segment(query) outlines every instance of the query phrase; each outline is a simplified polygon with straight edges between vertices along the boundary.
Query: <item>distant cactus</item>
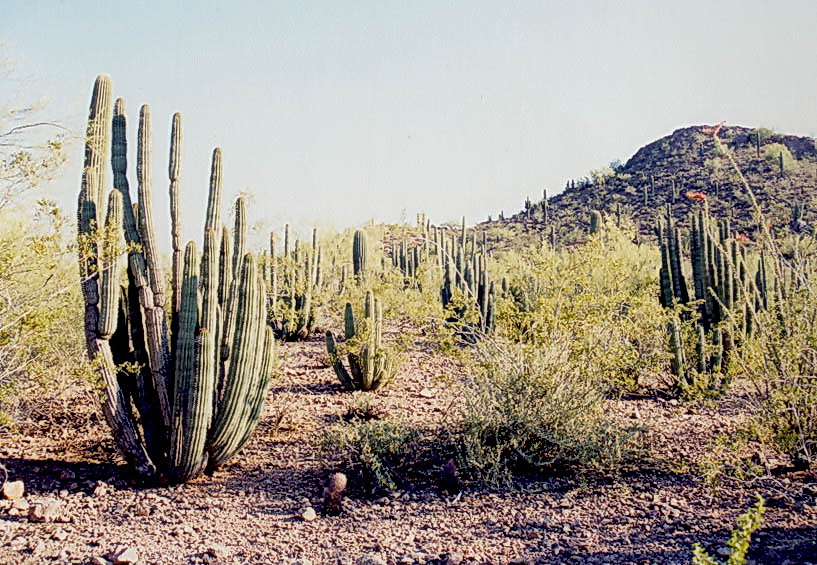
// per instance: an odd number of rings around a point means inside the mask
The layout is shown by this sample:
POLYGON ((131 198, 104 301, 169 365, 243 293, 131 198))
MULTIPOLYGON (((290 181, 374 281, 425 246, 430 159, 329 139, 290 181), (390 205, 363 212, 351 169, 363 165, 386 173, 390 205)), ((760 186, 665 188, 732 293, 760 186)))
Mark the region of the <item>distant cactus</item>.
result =
POLYGON ((593 210, 590 214, 590 220, 589 235, 595 235, 600 233, 602 225, 602 217, 601 213, 597 210, 593 210))
POLYGON ((365 232, 362 230, 355 230, 353 238, 353 272, 355 279, 359 282, 366 281, 367 261, 367 241, 365 232))
MULTIPOLYGON (((321 259, 321 250, 318 245, 317 230, 313 228, 311 247, 306 248, 296 239, 292 250, 287 255, 286 251, 289 247, 290 230, 287 223, 284 235, 284 255, 277 257, 274 243, 270 245, 268 284, 268 320, 278 337, 286 341, 297 341, 305 339, 312 333, 317 317, 317 301, 320 283, 321 259)), ((270 240, 274 242, 274 234, 270 233, 270 240)))
POLYGON ((365 301, 363 327, 361 328, 355 318, 351 303, 346 303, 344 319, 346 347, 356 349, 348 352, 349 370, 343 365, 335 338, 331 331, 326 332, 326 347, 336 374, 346 390, 362 390, 367 391, 376 390, 387 384, 394 377, 395 365, 392 353, 382 345, 383 320, 381 303, 373 295, 371 291, 367 291, 365 301))
POLYGON ((117 100, 112 116, 110 79, 103 75, 97 78, 90 107, 85 168, 78 203, 78 227, 81 252, 80 267, 85 305, 85 329, 88 352, 105 387, 102 409, 119 449, 128 463, 144 481, 183 482, 207 470, 216 469, 237 452, 250 437, 260 414, 273 364, 274 342, 271 330, 265 326, 263 288, 252 254, 242 255, 238 270, 225 277, 230 266, 220 245, 220 150, 214 151, 204 248, 201 257, 194 242, 187 243, 183 260, 178 260, 179 238, 180 117, 173 118, 170 167, 171 225, 174 266, 170 312, 174 340, 170 344, 164 305, 164 278, 157 256, 152 213, 152 183, 150 165, 150 109, 144 105, 140 112, 137 167, 139 199, 137 209, 131 201, 127 176, 126 121, 124 101, 117 100), (109 142, 114 182, 106 207, 101 206, 109 142), (126 285, 120 289, 120 253, 124 251, 127 242, 128 262, 126 285))

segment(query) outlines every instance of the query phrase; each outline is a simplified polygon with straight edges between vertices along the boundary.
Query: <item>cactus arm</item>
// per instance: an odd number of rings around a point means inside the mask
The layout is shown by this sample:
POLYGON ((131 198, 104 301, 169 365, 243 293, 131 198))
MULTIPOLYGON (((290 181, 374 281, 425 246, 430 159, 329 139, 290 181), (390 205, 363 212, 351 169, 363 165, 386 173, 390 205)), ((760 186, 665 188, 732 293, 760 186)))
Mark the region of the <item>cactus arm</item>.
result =
POLYGON ((210 182, 208 197, 208 202, 206 214, 205 229, 210 229, 217 230, 221 228, 222 224, 220 216, 223 170, 223 164, 222 151, 220 147, 215 147, 212 152, 210 182))
POLYGON ((182 298, 179 321, 179 333, 176 343, 177 351, 175 357, 175 385, 170 452, 170 462, 175 472, 178 472, 183 465, 189 465, 189 461, 183 461, 191 452, 185 427, 195 376, 195 340, 198 323, 198 293, 199 261, 195 243, 191 241, 187 245, 184 258, 183 285, 181 290, 182 298))
POLYGON ((116 330, 118 320, 120 301, 120 290, 121 264, 119 260, 123 210, 121 194, 115 190, 110 193, 102 245, 102 270, 100 278, 100 317, 98 331, 102 339, 110 339, 116 330))
POLYGON ((338 354, 336 342, 334 337, 331 331, 327 330, 325 336, 326 345, 332 366, 335 372, 344 388, 351 391, 355 390, 355 385, 349 373, 344 366, 338 354))

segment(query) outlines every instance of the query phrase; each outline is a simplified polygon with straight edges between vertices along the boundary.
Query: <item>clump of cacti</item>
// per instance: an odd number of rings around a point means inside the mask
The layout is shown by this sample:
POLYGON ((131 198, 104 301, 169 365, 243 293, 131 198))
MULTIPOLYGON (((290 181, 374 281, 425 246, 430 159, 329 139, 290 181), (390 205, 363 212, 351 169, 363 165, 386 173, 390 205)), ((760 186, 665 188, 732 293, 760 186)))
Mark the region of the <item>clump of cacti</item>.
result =
POLYGON ((344 317, 344 346, 347 351, 349 370, 345 367, 334 336, 331 331, 327 331, 325 336, 327 349, 334 371, 346 390, 362 390, 367 391, 376 390, 387 384, 393 377, 396 368, 392 352, 383 346, 382 339, 383 323, 382 306, 379 300, 374 297, 372 291, 367 291, 365 299, 363 325, 356 320, 351 303, 346 303, 344 317))
POLYGON ((710 387, 716 387, 720 384, 720 374, 728 365, 730 357, 738 342, 752 334, 756 312, 767 307, 768 297, 765 280, 765 262, 762 254, 751 262, 744 244, 749 239, 733 233, 726 218, 717 222, 710 219, 704 202, 699 210, 692 213, 689 243, 693 294, 690 293, 683 265, 683 240, 668 205, 665 220, 659 219, 657 229, 661 254, 661 267, 659 273, 661 304, 667 308, 690 305, 695 300, 697 315, 694 319, 697 360, 687 363, 684 341, 679 320, 674 317, 669 325, 670 345, 673 355, 672 370, 680 385, 688 387, 696 383, 696 375, 711 375, 710 387), (756 265, 754 277, 750 275, 751 264, 756 265))
POLYGON ((459 242, 454 234, 450 239, 443 238, 440 251, 443 273, 443 282, 440 293, 443 306, 450 312, 448 322, 456 326, 459 336, 468 342, 474 342, 481 335, 492 333, 495 327, 495 289, 487 269, 487 255, 483 236, 483 243, 478 245, 475 234, 469 239, 464 217, 459 242))
POLYGON ((312 246, 306 250, 296 238, 294 245, 290 246, 290 231, 288 223, 285 227, 283 249, 281 255, 277 254, 274 234, 270 234, 270 247, 269 254, 266 258, 265 278, 269 281, 268 312, 268 320, 278 337, 287 341, 305 340, 312 332, 316 320, 317 298, 320 286, 321 270, 321 249, 318 245, 316 228, 312 232, 312 246))
POLYGON ((244 233, 235 232, 235 252, 221 237, 221 149, 214 149, 202 254, 193 241, 186 245, 182 258, 180 241, 179 196, 181 121, 177 113, 173 119, 169 169, 173 260, 169 334, 165 311, 166 293, 153 224, 149 106, 143 106, 140 112, 137 155, 138 206, 132 206, 127 173, 126 121, 124 102, 119 98, 113 107, 110 77, 101 74, 94 85, 88 121, 83 178, 78 203, 78 223, 81 283, 85 301, 85 332, 89 356, 104 386, 103 411, 121 454, 143 481, 180 482, 217 468, 240 450, 252 433, 259 418, 273 366, 274 338, 265 321, 264 287, 253 254, 244 254, 244 233), (113 172, 113 189, 105 200, 109 150, 113 172), (120 254, 127 248, 127 275, 123 277, 120 254))

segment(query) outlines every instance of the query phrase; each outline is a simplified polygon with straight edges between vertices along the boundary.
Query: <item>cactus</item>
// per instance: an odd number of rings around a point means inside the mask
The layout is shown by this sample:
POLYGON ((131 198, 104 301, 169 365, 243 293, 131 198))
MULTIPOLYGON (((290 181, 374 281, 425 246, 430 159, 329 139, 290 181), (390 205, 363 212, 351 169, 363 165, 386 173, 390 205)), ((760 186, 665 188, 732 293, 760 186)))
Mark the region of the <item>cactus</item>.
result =
POLYGON ((212 472, 238 451, 250 435, 258 419, 272 369, 274 346, 271 331, 266 327, 261 296, 264 283, 258 277, 253 255, 243 255, 239 271, 232 270, 228 237, 223 239, 219 219, 221 180, 221 150, 214 151, 203 253, 200 257, 196 245, 188 242, 182 261, 176 261, 176 252, 180 250, 179 189, 181 140, 180 119, 176 114, 173 119, 169 173, 171 205, 171 234, 174 259, 170 313, 174 340, 170 343, 164 307, 164 281, 158 260, 152 210, 152 190, 150 164, 150 110, 144 105, 140 112, 137 166, 139 199, 137 208, 131 202, 127 175, 126 106, 120 98, 111 113, 111 79, 100 75, 95 84, 89 116, 86 162, 78 204, 78 228, 81 247, 80 271, 85 302, 86 341, 90 357, 104 385, 103 412, 118 447, 130 467, 146 482, 184 482, 207 470, 212 472), (110 192, 103 231, 98 226, 108 141, 115 189, 110 192), (124 249, 123 238, 127 243, 127 280, 123 288, 119 257, 124 249))
POLYGON ((466 342, 473 343, 482 335, 493 332, 495 325, 494 307, 495 297, 494 285, 487 272, 487 260, 484 245, 479 250, 477 245, 471 245, 469 249, 461 243, 465 240, 464 232, 458 243, 452 238, 443 250, 443 282, 440 292, 443 307, 449 309, 450 313, 448 320, 457 330, 458 335, 466 342))
POLYGON ((599 234, 602 226, 602 217, 601 213, 597 210, 593 210, 590 214, 590 221, 589 234, 594 235, 599 234))
MULTIPOLYGON (((270 280, 268 298, 268 319, 277 336, 286 341, 297 341, 305 339, 311 334, 316 320, 319 275, 321 268, 321 253, 317 241, 317 229, 313 229, 311 249, 304 249, 296 239, 292 251, 289 252, 290 231, 288 223, 285 227, 284 242, 284 256, 276 257, 274 242, 270 245, 270 280)), ((270 233, 270 241, 274 241, 274 234, 270 233)))
POLYGON ((325 335, 326 345, 334 371, 346 390, 362 390, 367 391, 376 390, 387 384, 393 377, 396 369, 392 353, 382 345, 382 305, 373 295, 372 291, 367 291, 365 299, 363 330, 356 321, 351 303, 346 303, 344 318, 344 334, 347 347, 355 348, 359 346, 357 352, 348 351, 349 371, 343 364, 334 335, 328 330, 325 335))
MULTIPOLYGON (((719 380, 722 369, 728 366, 730 357, 741 340, 753 333, 755 312, 768 307, 764 258, 761 253, 757 261, 749 261, 745 247, 740 247, 737 236, 732 232, 727 218, 716 222, 711 220, 704 202, 701 208, 691 214, 689 246, 694 295, 698 312, 693 320, 697 336, 696 359, 694 363, 679 363, 677 357, 673 363, 673 371, 681 388, 688 388, 696 382, 693 373, 713 375, 709 388, 716 388, 722 384, 719 380), (757 269, 753 276, 749 272, 749 263, 757 263, 757 269)), ((661 252, 660 285, 660 302, 667 308, 689 304, 691 299, 682 265, 681 236, 668 205, 665 221, 659 219, 657 230, 661 252)), ((684 348, 678 328, 670 328, 670 339, 674 355, 676 346, 684 348)), ((691 314, 684 314, 688 320, 691 314)))
POLYGON ((363 230, 355 230, 353 238, 353 272, 355 279, 359 282, 365 281, 367 268, 367 244, 366 235, 363 230))

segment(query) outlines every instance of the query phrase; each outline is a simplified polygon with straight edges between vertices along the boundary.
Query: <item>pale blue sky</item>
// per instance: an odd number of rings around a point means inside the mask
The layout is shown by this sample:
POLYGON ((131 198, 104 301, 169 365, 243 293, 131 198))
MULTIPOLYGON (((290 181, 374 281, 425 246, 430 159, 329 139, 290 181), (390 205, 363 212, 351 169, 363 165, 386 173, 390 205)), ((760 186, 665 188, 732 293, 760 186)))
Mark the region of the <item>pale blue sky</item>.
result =
MULTIPOLYGON (((156 205, 166 209, 166 162, 170 116, 180 110, 185 128, 183 186, 188 238, 200 232, 212 146, 223 146, 227 195, 246 189, 257 195, 252 215, 276 227, 289 218, 302 225, 318 220, 340 226, 356 225, 371 217, 388 221, 423 210, 439 222, 466 215, 472 220, 519 209, 525 196, 560 190, 567 178, 579 177, 618 158, 625 161, 639 147, 682 126, 721 121, 807 135, 817 135, 817 72, 817 4, 814 0, 780 1, 481 2, 477 1, 267 2, 117 2, 31 0, 13 3, 0 20, 0 39, 27 77, 25 96, 48 95, 50 113, 81 130, 95 74, 105 71, 113 77, 115 95, 126 99, 133 132, 140 103, 148 102, 153 109, 156 205)), ((69 204, 79 184, 81 147, 75 147, 73 164, 53 189, 69 204)))

